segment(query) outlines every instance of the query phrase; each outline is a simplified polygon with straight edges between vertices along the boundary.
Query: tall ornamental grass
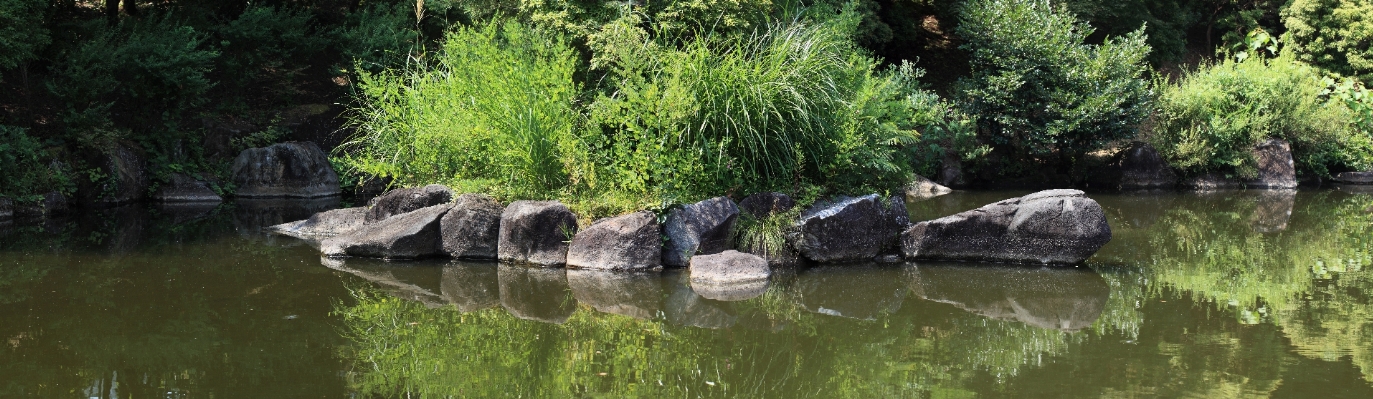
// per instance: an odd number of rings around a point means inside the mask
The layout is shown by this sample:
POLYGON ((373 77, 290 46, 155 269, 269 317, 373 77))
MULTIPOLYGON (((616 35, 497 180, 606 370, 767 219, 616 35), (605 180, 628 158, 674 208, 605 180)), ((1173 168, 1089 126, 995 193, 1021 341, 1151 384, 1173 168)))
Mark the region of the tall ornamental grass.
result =
POLYGON ((1258 167, 1251 151, 1255 145, 1271 137, 1291 141, 1294 158, 1300 171, 1325 176, 1333 168, 1365 169, 1373 165, 1373 144, 1368 136, 1355 129, 1350 109, 1340 101, 1329 101, 1322 95, 1326 87, 1318 70, 1292 59, 1289 52, 1277 58, 1250 57, 1240 61, 1229 59, 1203 66, 1187 74, 1177 83, 1159 82, 1158 110, 1150 139, 1170 164, 1190 174, 1214 172, 1245 178, 1256 177, 1258 167))
POLYGON ((575 110, 578 88, 572 77, 577 65, 577 54, 561 38, 531 30, 515 22, 489 24, 483 27, 459 27, 448 34, 440 49, 402 72, 362 73, 359 86, 361 105, 353 112, 352 124, 360 133, 341 148, 347 166, 367 174, 395 177, 397 184, 414 185, 443 181, 466 189, 521 196, 548 196, 567 186, 573 171, 578 147, 577 131, 581 115, 575 110))

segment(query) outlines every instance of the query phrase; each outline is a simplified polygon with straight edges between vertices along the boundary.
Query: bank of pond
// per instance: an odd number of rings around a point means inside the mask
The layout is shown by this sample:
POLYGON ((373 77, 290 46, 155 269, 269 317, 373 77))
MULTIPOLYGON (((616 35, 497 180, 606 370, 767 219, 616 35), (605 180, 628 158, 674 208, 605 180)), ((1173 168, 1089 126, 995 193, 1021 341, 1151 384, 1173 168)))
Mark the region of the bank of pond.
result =
MULTIPOLYGON (((693 282, 690 269, 619 271, 438 258, 402 261, 324 256, 308 241, 266 233, 263 229, 341 207, 338 199, 236 201, 206 206, 134 205, 0 226, 0 336, 5 337, 0 396, 270 396, 451 397, 474 396, 749 396, 782 397, 928 396, 1297 396, 1366 397, 1373 392, 1373 316, 1370 194, 1333 190, 1187 193, 1091 193, 1111 225, 1113 239, 1080 266, 1055 266, 914 260, 772 265, 768 278, 724 287, 693 282)), ((906 205, 910 220, 933 220, 1030 192, 957 192, 906 205)))

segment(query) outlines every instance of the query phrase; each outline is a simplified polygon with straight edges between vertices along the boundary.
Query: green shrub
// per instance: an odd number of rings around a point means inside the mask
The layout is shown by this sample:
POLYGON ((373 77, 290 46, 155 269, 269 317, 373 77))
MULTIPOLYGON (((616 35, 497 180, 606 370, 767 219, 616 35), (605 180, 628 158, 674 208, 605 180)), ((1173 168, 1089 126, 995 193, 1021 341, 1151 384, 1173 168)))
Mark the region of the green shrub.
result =
POLYGON ((1326 70, 1346 76, 1357 77, 1367 83, 1373 83, 1373 2, 1341 0, 1294 0, 1282 12, 1283 22, 1286 26, 1298 58, 1326 70))
POLYGON ((495 23, 478 28, 460 27, 450 33, 431 63, 400 73, 361 74, 360 88, 362 106, 354 110, 350 122, 360 134, 341 148, 347 165, 367 174, 394 177, 397 184, 411 185, 442 181, 498 194, 547 196, 568 185, 568 167, 578 152, 576 131, 580 116, 573 108, 578 91, 572 77, 577 61, 573 50, 558 37, 542 34, 515 22, 495 23))
POLYGON ((1255 145, 1271 137, 1291 141, 1294 158, 1301 172, 1326 175, 1331 167, 1367 168, 1373 160, 1373 149, 1367 134, 1355 134, 1349 109, 1339 102, 1322 100, 1321 96, 1326 87, 1316 69, 1293 60, 1289 53, 1274 59, 1251 57, 1239 61, 1229 58, 1188 73, 1176 84, 1159 81, 1158 111, 1150 140, 1171 165, 1190 174, 1217 172, 1243 178, 1253 178, 1258 171, 1251 151, 1255 145))
POLYGON ((350 14, 347 23, 335 31, 335 43, 349 65, 356 65, 363 71, 378 73, 387 68, 403 66, 407 55, 411 53, 420 35, 414 29, 413 9, 406 4, 391 6, 383 4, 376 4, 350 14))
POLYGON ((1043 0, 972 0, 963 7, 957 32, 966 42, 961 47, 970 53, 971 75, 958 83, 960 97, 967 112, 977 116, 980 130, 987 141, 1021 157, 1022 162, 1057 162, 1060 168, 1070 167, 1086 153, 1102 148, 1109 143, 1134 136, 1138 125, 1148 114, 1149 84, 1142 76, 1148 69, 1144 61, 1150 51, 1142 29, 1120 38, 1109 38, 1101 45, 1084 44, 1093 30, 1062 8, 1043 0))
POLYGON ((6 0, 0 2, 0 71, 12 68, 37 57, 38 53, 50 42, 49 32, 43 25, 43 18, 47 12, 48 0, 6 0))
POLYGON ((310 14, 303 11, 295 11, 265 6, 251 5, 234 20, 215 29, 221 54, 216 72, 224 83, 237 90, 260 89, 270 93, 273 98, 292 95, 291 85, 302 76, 309 59, 320 53, 328 41, 309 29, 310 14))
POLYGON ((0 125, 0 168, 5 174, 0 180, 0 197, 7 197, 22 202, 35 202, 41 199, 41 194, 55 190, 71 193, 73 184, 63 171, 49 169, 48 162, 52 159, 41 143, 27 134, 25 129, 12 126, 0 125))
POLYGON ((989 153, 990 147, 978 141, 973 117, 964 113, 953 103, 930 92, 919 92, 908 97, 911 123, 916 127, 920 134, 920 143, 913 149, 916 158, 914 172, 923 176, 936 176, 939 172, 938 168, 947 157, 953 157, 962 162, 976 161, 989 153))

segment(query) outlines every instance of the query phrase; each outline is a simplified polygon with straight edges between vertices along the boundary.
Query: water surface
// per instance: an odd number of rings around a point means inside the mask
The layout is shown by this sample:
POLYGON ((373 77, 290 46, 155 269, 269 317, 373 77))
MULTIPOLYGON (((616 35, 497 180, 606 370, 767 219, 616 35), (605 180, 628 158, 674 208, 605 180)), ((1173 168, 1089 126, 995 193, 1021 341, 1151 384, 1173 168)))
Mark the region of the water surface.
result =
MULTIPOLYGON (((448 261, 396 262, 323 259, 303 241, 260 234, 258 227, 301 218, 339 203, 243 202, 208 208, 123 207, 49 221, 0 224, 0 397, 106 398, 361 397, 1213 397, 1373 397, 1373 275, 1369 272, 1373 195, 1315 189, 1298 193, 1241 191, 1206 194, 1092 194, 1106 209, 1115 238, 1083 267, 1054 268, 962 263, 857 264, 777 270, 768 284, 692 289, 684 272, 629 274, 448 261)), ((1026 192, 962 192, 908 205, 915 221, 944 216, 1026 192)))

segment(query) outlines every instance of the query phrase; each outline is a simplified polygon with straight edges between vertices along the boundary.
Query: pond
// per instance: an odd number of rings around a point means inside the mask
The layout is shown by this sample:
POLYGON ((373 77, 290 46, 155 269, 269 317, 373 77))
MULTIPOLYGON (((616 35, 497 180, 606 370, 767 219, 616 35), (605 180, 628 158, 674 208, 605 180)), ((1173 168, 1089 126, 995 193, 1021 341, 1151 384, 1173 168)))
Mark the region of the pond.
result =
MULTIPOLYGON (((0 224, 0 397, 104 398, 361 397, 927 397, 1373 397, 1373 195, 1332 190, 1265 192, 1091 194, 1106 210, 1115 238, 1084 266, 1055 268, 963 263, 858 264, 777 270, 768 285, 732 295, 692 291, 682 271, 642 274, 528 268, 482 262, 329 260, 303 241, 258 233, 260 226, 299 219, 339 203, 242 202, 202 208, 128 206, 38 223, 0 224)), ((908 205, 915 221, 947 215, 1027 192, 960 192, 908 205)))

